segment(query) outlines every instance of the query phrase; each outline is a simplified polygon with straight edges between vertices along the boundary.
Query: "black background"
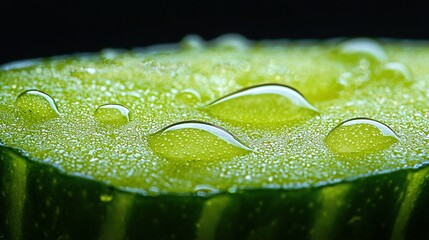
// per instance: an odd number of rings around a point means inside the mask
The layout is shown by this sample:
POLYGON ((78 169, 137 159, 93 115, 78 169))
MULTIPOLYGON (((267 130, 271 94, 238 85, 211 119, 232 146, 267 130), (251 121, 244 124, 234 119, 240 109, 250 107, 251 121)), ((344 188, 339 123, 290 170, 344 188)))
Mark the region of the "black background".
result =
POLYGON ((188 34, 193 33, 200 35, 205 39, 212 39, 224 33, 237 32, 251 39, 284 38, 328 38, 342 36, 356 36, 429 39, 429 10, 423 3, 403 0, 383 1, 372 1, 368 0, 358 1, 310 1, 306 0, 280 1, 258 1, 198 0, 168 1, 157 0, 82 1, 37 1, 1 0, 0 5, 1 28, 0 33, 0 63, 23 59, 81 52, 92 52, 107 48, 126 48, 178 41, 188 34))

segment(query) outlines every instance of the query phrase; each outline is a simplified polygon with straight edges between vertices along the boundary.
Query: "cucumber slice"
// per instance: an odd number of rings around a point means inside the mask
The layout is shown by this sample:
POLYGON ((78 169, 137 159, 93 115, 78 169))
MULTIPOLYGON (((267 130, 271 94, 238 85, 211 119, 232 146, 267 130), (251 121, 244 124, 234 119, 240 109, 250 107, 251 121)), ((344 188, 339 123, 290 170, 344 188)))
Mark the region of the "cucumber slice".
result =
POLYGON ((428 128, 429 45, 425 43, 385 40, 381 43, 366 39, 323 41, 294 41, 254 42, 229 36, 207 43, 194 38, 187 38, 176 48, 151 48, 129 51, 107 50, 97 54, 55 58, 32 63, 5 65, 0 72, 0 120, 1 158, 0 233, 13 239, 170 239, 282 239, 286 238, 315 239, 352 239, 429 237, 422 226, 429 224, 425 217, 429 210, 424 204, 429 192, 427 188, 428 128))

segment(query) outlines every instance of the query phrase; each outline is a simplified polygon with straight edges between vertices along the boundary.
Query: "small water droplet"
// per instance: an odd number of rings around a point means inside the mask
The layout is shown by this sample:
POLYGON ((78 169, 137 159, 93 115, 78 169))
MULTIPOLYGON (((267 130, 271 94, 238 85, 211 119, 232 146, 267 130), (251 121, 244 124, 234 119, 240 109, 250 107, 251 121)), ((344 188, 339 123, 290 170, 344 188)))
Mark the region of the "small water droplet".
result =
POLYGON ((305 99, 304 96, 295 89, 288 86, 277 84, 263 84, 246 88, 225 96, 213 102, 204 108, 211 114, 221 119, 233 122, 260 125, 272 125, 296 121, 317 114, 318 110, 305 99))
POLYGON ((175 95, 175 98, 181 102, 186 104, 193 105, 201 101, 201 96, 197 90, 189 88, 187 89, 182 90, 175 95))
POLYGON ((379 43, 371 39, 363 38, 358 38, 356 39, 352 39, 344 42, 339 45, 339 52, 345 60, 358 61, 360 62, 361 59, 366 59, 379 62, 387 61, 388 57, 383 48, 379 43))
POLYGON ((111 202, 113 200, 113 196, 109 194, 104 194, 100 195, 100 200, 103 202, 111 202))
POLYGON ((205 46, 205 42, 200 36, 196 35, 188 35, 183 38, 180 44, 181 47, 186 50, 200 50, 204 48, 205 46))
POLYGON ((378 78, 386 79, 391 80, 398 80, 409 81, 412 79, 412 75, 409 69, 405 64, 398 62, 390 62, 385 64, 381 70, 378 75, 378 78))
POLYGON ((115 104, 107 104, 101 106, 97 108, 94 114, 94 118, 99 122, 104 124, 117 125, 123 125, 129 122, 129 110, 125 107, 121 105, 115 104))
POLYGON ((399 138, 393 130, 386 125, 376 120, 365 118, 355 118, 343 122, 329 132, 325 140, 326 145, 334 152, 340 154, 366 154, 375 152, 386 149, 399 140, 399 138))
POLYGON ((243 144, 234 136, 226 130, 220 127, 208 123, 197 121, 186 121, 174 124, 162 129, 156 133, 151 135, 149 139, 149 144, 153 151, 157 154, 168 159, 182 161, 196 160, 200 161, 205 160, 215 160, 228 159, 249 153, 252 150, 243 144))
POLYGON ((194 191, 195 192, 197 196, 201 196, 204 197, 213 195, 220 192, 219 189, 216 188, 212 186, 206 184, 203 184, 195 186, 194 191))
POLYGON ((49 120, 57 117, 60 115, 55 102, 53 98, 46 93, 38 90, 26 90, 18 96, 15 102, 15 106, 30 117, 36 117, 39 119, 49 120))
POLYGON ((235 186, 231 187, 228 189, 228 192, 232 194, 237 192, 238 190, 239 189, 235 186))
POLYGON ((216 47, 221 48, 227 50, 246 50, 249 46, 249 40, 242 36, 243 35, 235 34, 225 34, 215 39, 214 42, 216 47))

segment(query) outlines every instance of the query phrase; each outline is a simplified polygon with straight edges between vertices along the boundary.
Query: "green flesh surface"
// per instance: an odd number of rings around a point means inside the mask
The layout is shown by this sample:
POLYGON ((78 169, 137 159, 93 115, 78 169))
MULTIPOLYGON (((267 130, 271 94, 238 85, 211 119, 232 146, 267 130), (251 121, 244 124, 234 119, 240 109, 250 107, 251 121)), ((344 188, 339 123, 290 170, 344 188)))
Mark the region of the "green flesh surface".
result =
MULTIPOLYGON (((429 43, 385 41, 380 46, 374 43, 377 50, 353 46, 343 47, 348 43, 312 41, 246 42, 241 39, 226 39, 208 44, 189 39, 174 50, 104 51, 100 54, 80 55, 41 61, 18 68, 8 64, 0 72, 0 140, 5 146, 23 149, 31 159, 55 166, 68 174, 91 178, 119 187, 150 194, 171 193, 234 191, 239 189, 282 188, 298 188, 325 184, 407 168, 420 167, 428 162, 429 106, 429 43), (298 106, 289 99, 273 94, 251 95, 212 105, 215 100, 244 88, 268 83, 284 84, 298 90, 317 111, 298 106), (343 122, 357 117, 374 119, 390 127, 399 138, 388 136, 372 125, 354 125, 330 131, 343 122), (196 121, 215 125, 216 133, 198 128, 184 128, 162 133, 163 128, 183 121, 196 121), (19 95, 30 88, 45 92, 54 98, 59 114, 45 98, 24 96, 16 100, 19 95), (129 110, 129 114, 114 108, 95 110, 106 104, 120 104, 129 110)), ((368 45, 369 40, 358 40, 368 45)))

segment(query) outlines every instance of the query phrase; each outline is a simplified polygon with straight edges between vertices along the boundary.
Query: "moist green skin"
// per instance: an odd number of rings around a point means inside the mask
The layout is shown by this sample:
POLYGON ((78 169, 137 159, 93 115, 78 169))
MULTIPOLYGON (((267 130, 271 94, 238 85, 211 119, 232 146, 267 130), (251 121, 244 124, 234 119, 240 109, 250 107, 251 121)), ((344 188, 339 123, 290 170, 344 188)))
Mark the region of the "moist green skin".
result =
MULTIPOLYGON (((0 87, 3 93, 0 97, 0 138, 5 145, 22 149, 33 159, 51 164, 69 174, 86 176, 123 188, 131 188, 146 194, 150 189, 160 193, 189 193, 202 184, 224 191, 237 188, 295 188, 313 186, 371 175, 375 172, 388 172, 404 168, 413 168, 423 164, 428 160, 427 142, 424 138, 428 133, 428 104, 429 74, 427 45, 392 42, 378 46, 387 57, 372 56, 368 51, 344 53, 341 44, 318 42, 250 43, 221 41, 201 48, 185 44, 186 48, 160 52, 140 51, 123 52, 107 51, 91 56, 75 56, 43 62, 25 68, 0 71, 0 87), (225 158, 183 162, 165 158, 166 154, 158 154, 149 146, 151 135, 171 124, 191 120, 203 121, 226 129, 253 151, 248 154, 225 158), (225 117, 205 108, 214 100, 246 87, 273 82, 290 86, 298 90, 320 112, 278 123, 263 118, 268 114, 247 114, 246 107, 253 109, 271 108, 275 116, 297 114, 273 100, 267 107, 252 97, 247 106, 242 102, 232 102, 225 107, 225 117), (389 126, 399 135, 400 141, 385 148, 359 154, 357 158, 340 156, 326 145, 325 138, 334 127, 346 120, 358 117, 372 118, 389 126), (28 89, 37 89, 45 92, 55 99, 61 116, 47 120, 31 116, 16 107, 15 100, 19 94, 28 89), (106 104, 119 104, 130 110, 130 120, 125 124, 105 124, 93 116, 97 108, 106 104), (385 65, 391 62, 399 62, 405 66, 407 73, 389 70, 385 65), (229 116, 241 114, 251 119, 242 124, 228 120, 229 116), (258 124, 247 124, 253 120, 258 124)), ((184 141, 171 140, 172 145, 190 145, 186 140, 202 138, 198 132, 191 136, 187 136, 184 141)), ((370 136, 363 134, 361 140, 371 140, 370 136)), ((164 151, 171 151, 167 146, 164 151)))
MULTIPOLYGON (((3 144, 0 149, 0 234, 12 239, 143 239, 285 239, 402 239, 429 238, 426 229, 429 210, 426 203, 429 196, 427 159, 428 114, 429 56, 428 44, 386 41, 381 48, 385 54, 354 51, 345 53, 341 44, 318 42, 291 42, 246 44, 239 41, 222 41, 205 48, 203 43, 185 42, 182 49, 160 52, 118 52, 106 51, 98 55, 54 59, 23 68, 0 70, 0 138, 3 144), (296 120, 266 125, 263 116, 251 116, 258 124, 243 124, 212 113, 204 108, 216 99, 246 87, 272 82, 287 85, 299 90, 320 112, 296 120), (224 128, 252 150, 247 154, 221 159, 202 156, 196 161, 168 159, 152 150, 149 143, 156 132, 171 124, 191 120, 204 121, 224 128), (357 117, 371 118, 388 125, 399 135, 399 141, 353 154, 340 154, 324 142, 329 132, 342 122, 357 117), (46 92, 55 99, 60 113, 58 117, 51 114, 38 118, 19 107, 15 100, 19 94, 28 89, 36 89, 46 92), (112 124, 97 121, 94 112, 103 104, 120 104, 130 110, 130 119, 112 124), (392 61, 407 65, 406 71, 391 71, 392 61)), ((362 140, 385 139, 376 131, 369 136, 364 133, 356 138, 362 140)), ((225 114, 241 114, 234 106, 244 106, 242 102, 229 105, 225 114)), ((174 144, 189 144, 186 140, 174 140, 174 144)), ((195 134, 195 138, 201 137, 200 133, 187 132, 182 135, 195 134)), ((165 148, 158 151, 168 151, 172 148, 165 148)))

